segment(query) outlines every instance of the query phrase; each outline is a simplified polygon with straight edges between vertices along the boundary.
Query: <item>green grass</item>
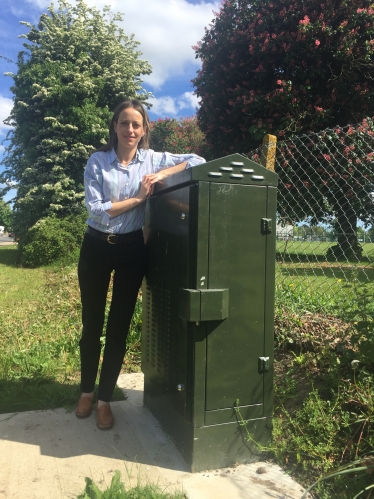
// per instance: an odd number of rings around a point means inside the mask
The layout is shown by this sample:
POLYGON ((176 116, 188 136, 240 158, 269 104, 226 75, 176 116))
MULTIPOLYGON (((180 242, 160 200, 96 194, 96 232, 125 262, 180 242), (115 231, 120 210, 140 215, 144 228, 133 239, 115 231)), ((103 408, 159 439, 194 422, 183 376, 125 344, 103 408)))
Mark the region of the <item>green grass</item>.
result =
POLYGON ((30 269, 27 273, 27 285, 24 280, 25 270, 16 266, 16 246, 0 246, 0 278, 1 288, 0 313, 5 313, 5 310, 17 308, 21 306, 30 305, 36 301, 39 291, 43 288, 45 269, 30 269))
POLYGON ((119 471, 116 471, 109 486, 104 490, 100 490, 98 486, 89 478, 86 478, 86 485, 84 491, 79 495, 77 499, 184 499, 185 495, 180 491, 170 491, 157 485, 147 483, 146 485, 137 484, 137 486, 129 488, 121 481, 121 476, 119 471))
POLYGON ((277 254, 276 277, 277 287, 282 288, 282 292, 278 293, 282 298, 287 287, 289 294, 293 295, 293 303, 301 306, 301 299, 305 310, 312 312, 322 312, 330 314, 340 314, 339 309, 343 309, 350 300, 354 299, 352 287, 353 282, 373 284, 374 280, 374 267, 371 262, 374 261, 374 243, 364 243, 364 257, 362 261, 327 261, 325 255, 329 247, 335 243, 295 241, 277 241, 277 254))
MULTIPOLYGON (((35 269, 20 268, 15 265, 16 249, 12 246, 0 247, 0 286, 2 291, 0 297, 0 413, 61 407, 72 407, 76 402, 79 392, 79 342, 81 331, 81 308, 77 278, 76 265, 65 267, 47 267, 35 269)), ((126 358, 124 369, 138 370, 140 351, 140 304, 138 304, 129 337, 129 353, 126 358)), ((116 389, 114 399, 123 399, 122 390, 116 389)))
MULTIPOLYGON (((317 260, 323 261, 328 250, 332 246, 336 245, 336 242, 303 241, 294 241, 296 240, 286 241, 280 240, 276 242, 276 250, 279 255, 291 255, 296 262, 298 258, 313 257, 317 260)), ((374 243, 361 243, 363 250, 363 259, 374 261, 374 243)), ((341 264, 345 262, 340 262, 341 264)))

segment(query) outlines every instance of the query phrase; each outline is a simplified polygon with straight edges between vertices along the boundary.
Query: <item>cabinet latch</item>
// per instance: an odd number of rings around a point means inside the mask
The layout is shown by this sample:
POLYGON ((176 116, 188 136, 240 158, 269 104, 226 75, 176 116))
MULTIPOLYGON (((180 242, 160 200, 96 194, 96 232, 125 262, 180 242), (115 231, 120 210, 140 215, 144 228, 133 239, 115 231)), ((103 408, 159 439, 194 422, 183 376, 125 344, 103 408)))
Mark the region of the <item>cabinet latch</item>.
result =
POLYGON ((262 234, 270 234, 272 231, 272 219, 266 218, 262 218, 261 221, 261 230, 262 234))
POLYGON ((269 370, 269 357, 259 357, 258 362, 258 370, 260 374, 263 373, 268 372, 269 370))
POLYGON ((190 322, 221 320, 226 319, 228 316, 229 289, 179 289, 179 316, 183 319, 190 322))

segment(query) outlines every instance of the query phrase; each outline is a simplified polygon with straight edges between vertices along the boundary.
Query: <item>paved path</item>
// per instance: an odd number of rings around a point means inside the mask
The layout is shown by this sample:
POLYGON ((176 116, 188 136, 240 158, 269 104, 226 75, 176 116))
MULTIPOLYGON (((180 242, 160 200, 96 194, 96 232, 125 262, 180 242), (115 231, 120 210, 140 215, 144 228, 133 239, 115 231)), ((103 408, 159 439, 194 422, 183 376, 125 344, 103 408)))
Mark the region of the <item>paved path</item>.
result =
POLYGON ((188 499, 300 499, 303 489, 277 466, 264 462, 193 474, 189 472, 183 460, 172 443, 159 427, 157 422, 142 403, 143 393, 143 374, 120 375, 118 383, 128 396, 127 400, 111 403, 117 423, 111 431, 103 432, 97 429, 94 414, 86 420, 78 420, 73 413, 63 409, 0 415, 0 499, 17 499, 25 497, 29 499, 74 499, 84 490, 84 477, 91 477, 100 488, 106 488, 116 469, 120 471, 123 479, 129 487, 138 483, 156 483, 171 490, 183 490, 188 499))
POLYGON ((14 245, 18 244, 11 240, 9 241, 0 241, 0 246, 4 246, 14 245))

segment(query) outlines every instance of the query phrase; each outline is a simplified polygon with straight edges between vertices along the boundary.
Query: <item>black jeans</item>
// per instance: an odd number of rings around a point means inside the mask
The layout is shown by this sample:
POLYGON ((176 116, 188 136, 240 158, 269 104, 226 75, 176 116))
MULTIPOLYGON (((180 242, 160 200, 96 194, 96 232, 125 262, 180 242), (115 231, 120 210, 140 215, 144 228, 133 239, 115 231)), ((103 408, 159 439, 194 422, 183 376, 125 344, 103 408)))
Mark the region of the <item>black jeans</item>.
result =
POLYGON ((78 275, 82 305, 82 318, 83 328, 80 343, 81 369, 81 392, 93 392, 98 370, 101 348, 100 338, 103 332, 107 294, 111 275, 114 270, 113 285, 113 291, 107 323, 104 353, 99 383, 98 400, 110 402, 126 351, 126 341, 131 320, 136 303, 138 292, 145 272, 145 248, 142 231, 136 231, 125 237, 126 243, 114 244, 96 238, 86 233, 82 244, 78 268, 78 275))

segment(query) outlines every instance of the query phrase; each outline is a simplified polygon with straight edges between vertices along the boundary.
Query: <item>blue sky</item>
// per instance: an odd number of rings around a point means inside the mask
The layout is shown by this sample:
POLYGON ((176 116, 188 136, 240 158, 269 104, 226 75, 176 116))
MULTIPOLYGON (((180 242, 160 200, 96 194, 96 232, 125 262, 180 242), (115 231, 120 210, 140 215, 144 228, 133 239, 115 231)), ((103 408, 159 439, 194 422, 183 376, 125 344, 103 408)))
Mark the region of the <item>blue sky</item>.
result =
MULTIPOLYGON (((218 11, 221 1, 175 0, 139 0, 132 2, 125 0, 86 0, 87 5, 101 9, 105 5, 110 5, 112 10, 124 13, 124 20, 121 24, 127 35, 134 34, 136 40, 140 43, 139 50, 143 53, 142 57, 151 63, 153 70, 152 74, 144 77, 143 87, 154 94, 152 110, 149 114, 151 119, 162 117, 182 117, 194 115, 198 104, 191 82, 200 66, 200 62, 195 59, 195 54, 192 48, 204 36, 204 27, 209 25, 214 16, 213 11, 218 11)), ((37 24, 40 16, 50 4, 51 0, 1 0, 0 33, 0 56, 16 61, 18 52, 23 49, 23 39, 17 36, 28 32, 27 27, 19 24, 21 20, 37 24)), ((8 116, 12 106, 12 94, 10 90, 13 79, 2 74, 7 71, 16 72, 16 66, 1 58, 0 63, 0 162, 3 156, 4 145, 1 144, 9 128, 3 124, 3 120, 8 116)), ((67 0, 73 4, 74 0, 67 0)))

